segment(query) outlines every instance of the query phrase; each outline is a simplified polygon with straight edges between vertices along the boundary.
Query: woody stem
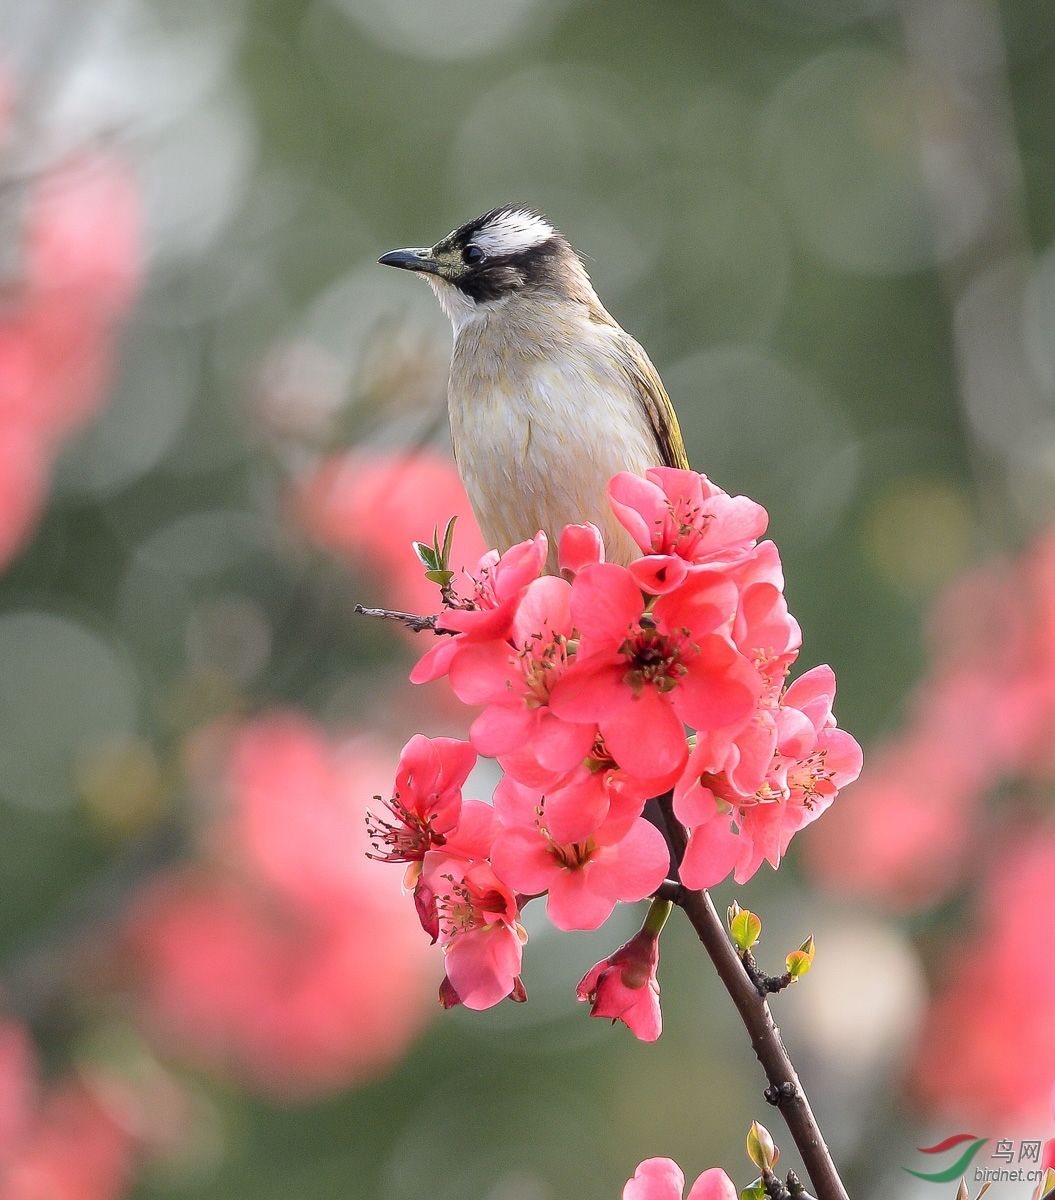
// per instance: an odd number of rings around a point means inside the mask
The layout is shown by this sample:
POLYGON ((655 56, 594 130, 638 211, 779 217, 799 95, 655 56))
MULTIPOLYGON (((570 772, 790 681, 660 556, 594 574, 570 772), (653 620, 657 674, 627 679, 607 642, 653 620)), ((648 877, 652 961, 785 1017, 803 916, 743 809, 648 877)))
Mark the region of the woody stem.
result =
MULTIPOLYGON (((767 1000, 761 995, 745 969, 706 890, 695 891, 682 887, 674 902, 684 911, 713 963, 749 1034, 753 1049, 767 1076, 766 1099, 778 1107, 798 1149, 818 1200, 850 1200, 769 1009, 767 1000)), ((680 862, 687 843, 686 831, 674 814, 670 793, 658 799, 670 838, 680 862)))

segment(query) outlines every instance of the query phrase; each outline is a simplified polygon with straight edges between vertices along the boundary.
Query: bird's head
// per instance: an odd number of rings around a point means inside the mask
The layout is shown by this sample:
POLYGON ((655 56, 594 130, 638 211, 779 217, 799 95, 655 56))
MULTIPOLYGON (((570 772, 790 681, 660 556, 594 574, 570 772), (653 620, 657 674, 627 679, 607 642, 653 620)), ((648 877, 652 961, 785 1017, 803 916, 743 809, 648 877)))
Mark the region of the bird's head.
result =
POLYGON ((421 273, 436 293, 456 330, 484 311, 523 296, 588 302, 595 298, 583 265, 562 234, 534 209, 508 204, 492 210, 458 228, 431 247, 390 251, 378 260, 380 264, 421 273))

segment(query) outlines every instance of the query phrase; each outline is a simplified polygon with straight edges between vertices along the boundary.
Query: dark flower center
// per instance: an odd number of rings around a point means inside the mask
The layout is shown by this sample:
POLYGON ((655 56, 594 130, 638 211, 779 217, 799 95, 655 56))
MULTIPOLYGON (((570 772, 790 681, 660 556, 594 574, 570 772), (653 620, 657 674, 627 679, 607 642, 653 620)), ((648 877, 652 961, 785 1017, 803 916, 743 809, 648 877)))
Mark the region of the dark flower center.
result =
POLYGON ((688 670, 682 662, 682 646, 680 642, 658 630, 643 620, 639 632, 625 640, 620 647, 620 652, 628 661, 628 668, 623 677, 623 682, 630 686, 636 695, 640 695, 645 685, 650 684, 663 694, 672 691, 688 670))

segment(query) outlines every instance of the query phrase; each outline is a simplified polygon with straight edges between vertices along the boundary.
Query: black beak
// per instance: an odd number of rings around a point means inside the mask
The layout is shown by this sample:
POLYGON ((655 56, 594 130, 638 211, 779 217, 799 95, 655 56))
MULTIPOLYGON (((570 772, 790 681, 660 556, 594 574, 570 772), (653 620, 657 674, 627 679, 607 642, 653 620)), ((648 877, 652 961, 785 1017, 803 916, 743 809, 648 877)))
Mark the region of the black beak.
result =
POLYGON ((431 248, 412 248, 391 251, 381 256, 378 260, 379 264, 423 273, 440 274, 442 270, 441 264, 432 257, 431 248))

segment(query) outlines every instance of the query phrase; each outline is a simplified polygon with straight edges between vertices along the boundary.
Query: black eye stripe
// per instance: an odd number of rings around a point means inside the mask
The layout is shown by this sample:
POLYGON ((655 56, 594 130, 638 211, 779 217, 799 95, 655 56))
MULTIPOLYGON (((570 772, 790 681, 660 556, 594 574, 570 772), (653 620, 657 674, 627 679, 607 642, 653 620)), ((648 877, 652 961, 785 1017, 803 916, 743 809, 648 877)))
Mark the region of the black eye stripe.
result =
POLYGON ((477 302, 496 300, 527 288, 546 286, 560 288, 563 268, 561 264, 564 255, 573 254, 562 238, 555 235, 541 244, 509 254, 489 255, 472 241, 449 247, 460 257, 465 268, 451 280, 462 292, 477 302), (469 253, 476 250, 479 256, 469 253))

